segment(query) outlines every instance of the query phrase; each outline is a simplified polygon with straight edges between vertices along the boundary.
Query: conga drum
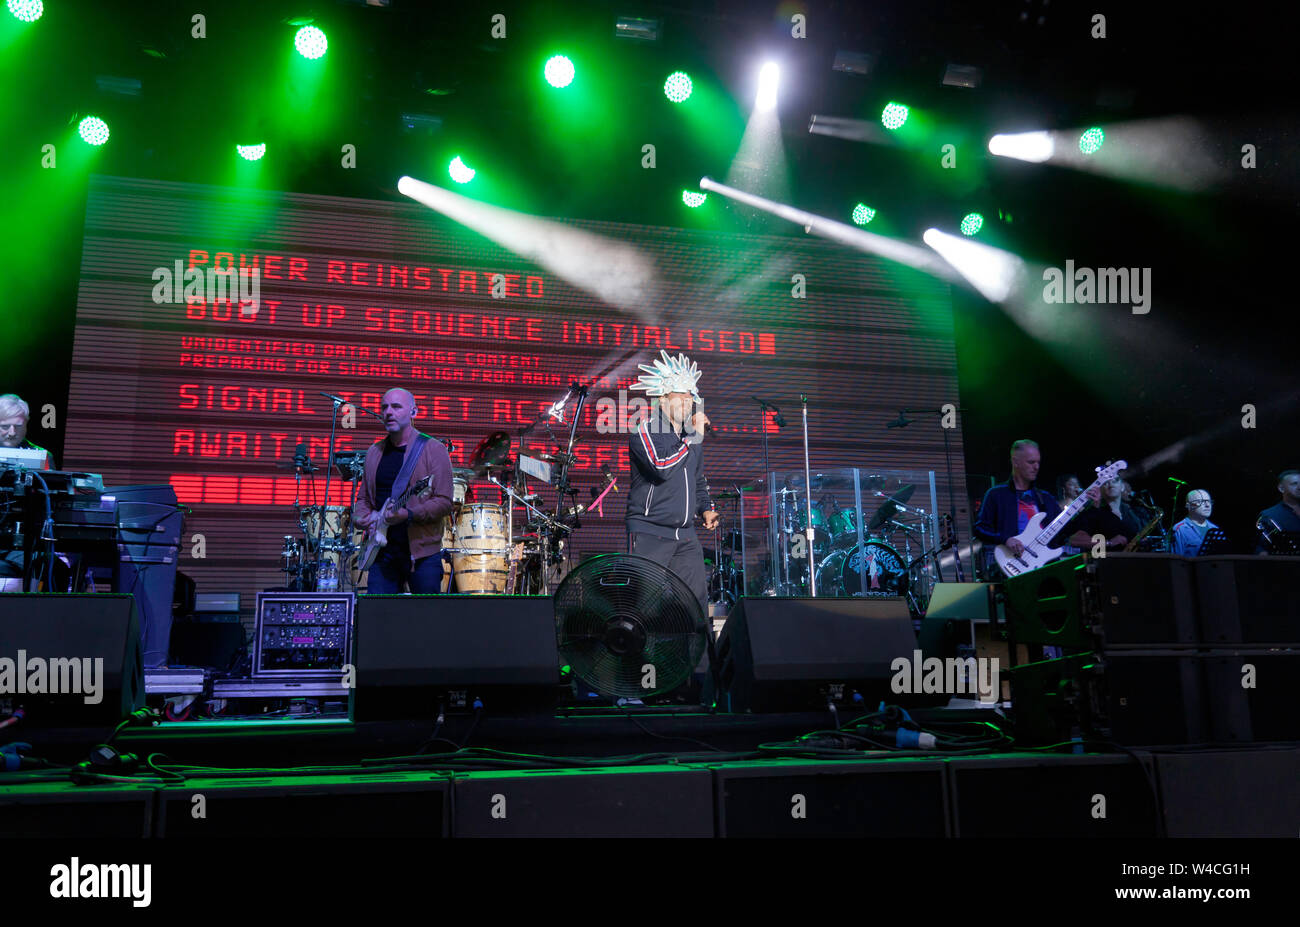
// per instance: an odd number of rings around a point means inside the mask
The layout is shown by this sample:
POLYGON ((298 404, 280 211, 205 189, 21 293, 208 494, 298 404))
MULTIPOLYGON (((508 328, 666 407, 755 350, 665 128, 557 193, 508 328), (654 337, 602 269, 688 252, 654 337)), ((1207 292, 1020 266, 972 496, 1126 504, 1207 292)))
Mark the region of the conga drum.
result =
POLYGON ((508 539, 506 533, 506 517, 502 506, 483 503, 463 504, 455 520, 455 545, 452 549, 452 559, 457 593, 462 594, 504 594, 508 575, 508 539))

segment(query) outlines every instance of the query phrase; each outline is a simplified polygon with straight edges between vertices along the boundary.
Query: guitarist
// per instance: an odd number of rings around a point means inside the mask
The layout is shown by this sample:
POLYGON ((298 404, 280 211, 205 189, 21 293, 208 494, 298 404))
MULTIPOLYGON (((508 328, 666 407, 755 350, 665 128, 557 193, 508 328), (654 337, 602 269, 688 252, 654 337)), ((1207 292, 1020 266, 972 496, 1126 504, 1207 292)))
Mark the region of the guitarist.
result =
POLYGON ((397 594, 408 584, 412 594, 437 594, 441 588, 442 571, 441 550, 443 519, 453 512, 452 464, 444 444, 416 430, 412 422, 418 411, 413 394, 401 388, 385 392, 380 409, 388 435, 369 447, 365 460, 364 481, 357 495, 354 513, 355 523, 372 531, 381 521, 386 525, 387 543, 370 569, 367 590, 369 594, 397 594), (390 500, 401 495, 410 485, 431 476, 431 489, 408 499, 403 507, 395 510, 390 500))
MULTIPOLYGON (((1000 544, 1007 544, 1017 557, 1023 552, 1023 544, 1016 538, 1036 513, 1044 511, 1048 522, 1061 512, 1061 508, 1053 494, 1036 487, 1036 482, 1041 463, 1041 455, 1037 443, 1027 438, 1013 442, 1010 453, 1011 475, 1007 483, 996 485, 987 491, 980 506, 978 518, 974 526, 974 533, 984 542, 983 571, 986 578, 1000 580, 1001 575, 993 559, 994 549, 1000 544)), ((1058 534, 1051 546, 1058 547, 1067 544, 1081 548, 1090 546, 1092 540, 1087 532, 1080 530, 1070 535, 1058 534)))

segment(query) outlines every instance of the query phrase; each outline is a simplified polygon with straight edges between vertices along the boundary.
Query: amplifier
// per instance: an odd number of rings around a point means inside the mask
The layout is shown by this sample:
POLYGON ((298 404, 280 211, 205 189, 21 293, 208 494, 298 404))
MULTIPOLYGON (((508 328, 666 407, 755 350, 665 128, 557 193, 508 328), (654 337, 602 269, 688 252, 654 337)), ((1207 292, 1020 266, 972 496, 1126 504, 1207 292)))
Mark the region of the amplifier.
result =
POLYGON ((255 621, 255 641, 252 678, 319 677, 339 678, 349 655, 354 600, 352 593, 284 593, 259 593, 255 621))

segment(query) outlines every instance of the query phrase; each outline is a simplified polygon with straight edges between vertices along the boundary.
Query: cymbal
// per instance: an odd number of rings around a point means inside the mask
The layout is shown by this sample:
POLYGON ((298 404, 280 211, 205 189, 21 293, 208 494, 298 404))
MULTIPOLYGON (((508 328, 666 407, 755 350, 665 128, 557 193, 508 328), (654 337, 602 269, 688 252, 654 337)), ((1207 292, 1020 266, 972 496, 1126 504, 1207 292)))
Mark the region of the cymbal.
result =
MULTIPOLYGON (((899 511, 897 504, 905 504, 911 497, 915 490, 914 484, 906 484, 892 495, 886 498, 876 511, 868 525, 868 530, 874 530, 880 528, 892 519, 893 515, 899 511)), ((877 495, 885 495, 883 492, 877 495)))
POLYGON ((558 452, 547 454, 539 454, 535 456, 542 461, 554 463, 559 463, 572 462, 577 458, 573 455, 556 451, 558 452))
POLYGON ((472 468, 456 467, 453 470, 453 479, 460 479, 468 482, 475 477, 475 472, 472 468))
POLYGON ((495 431, 483 439, 476 448, 470 462, 470 466, 475 472, 480 472, 486 467, 490 466, 500 468, 508 464, 512 442, 511 436, 506 431, 495 431))

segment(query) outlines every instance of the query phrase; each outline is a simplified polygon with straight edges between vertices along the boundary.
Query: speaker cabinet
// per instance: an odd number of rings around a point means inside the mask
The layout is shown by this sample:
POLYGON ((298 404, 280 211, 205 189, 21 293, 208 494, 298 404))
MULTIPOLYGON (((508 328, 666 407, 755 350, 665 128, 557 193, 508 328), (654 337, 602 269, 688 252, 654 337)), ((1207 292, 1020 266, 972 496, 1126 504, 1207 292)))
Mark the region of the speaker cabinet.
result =
POLYGON ((1137 645, 1195 646, 1199 636, 1192 561, 1172 555, 1120 552, 1098 558, 1072 557, 1006 581, 1005 587, 1007 616, 1017 643, 1034 643, 1080 649, 1093 649, 1095 632, 1101 632, 1106 647, 1137 645))
POLYGON ((1196 584, 1201 605, 1202 637, 1208 646, 1289 644, 1293 647, 1300 646, 1300 557, 1221 556, 1196 561, 1196 584))
POLYGON ((918 644, 907 606, 903 599, 743 597, 729 616, 718 644, 720 682, 725 698, 720 704, 736 712, 824 710, 830 701, 873 710, 881 699, 897 701, 888 684, 895 671, 890 666, 899 656, 912 660, 918 644))
POLYGON ((556 705, 560 679, 553 604, 551 597, 463 595, 413 596, 358 596, 355 614, 354 645, 355 686, 350 692, 350 718, 355 721, 435 718, 440 704, 450 711, 471 710, 478 699, 486 712, 550 710, 556 705))
POLYGON ((0 597, 0 700, 25 709, 24 730, 45 727, 112 727, 144 704, 145 692, 141 654, 141 642, 135 599, 128 595, 8 594, 0 597))

